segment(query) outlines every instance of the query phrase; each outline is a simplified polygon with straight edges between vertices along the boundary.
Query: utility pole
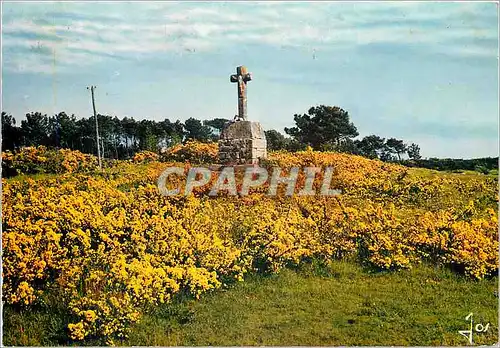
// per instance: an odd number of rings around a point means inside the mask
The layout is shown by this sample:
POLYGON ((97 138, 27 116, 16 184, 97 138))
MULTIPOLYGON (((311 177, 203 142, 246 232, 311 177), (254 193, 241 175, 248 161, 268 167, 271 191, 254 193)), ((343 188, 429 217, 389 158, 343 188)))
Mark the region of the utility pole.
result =
POLYGON ((105 139, 101 138, 101 144, 102 154, 102 158, 106 157, 105 156, 105 153, 104 140, 105 139))
POLYGON ((100 141, 98 126, 98 120, 96 112, 94 94, 94 90, 96 87, 97 86, 93 86, 89 87, 91 88, 87 87, 88 91, 90 88, 92 101, 93 111, 94 115, 96 124, 96 140, 97 146, 98 158, 99 168, 102 169, 100 145, 99 139, 100 141))

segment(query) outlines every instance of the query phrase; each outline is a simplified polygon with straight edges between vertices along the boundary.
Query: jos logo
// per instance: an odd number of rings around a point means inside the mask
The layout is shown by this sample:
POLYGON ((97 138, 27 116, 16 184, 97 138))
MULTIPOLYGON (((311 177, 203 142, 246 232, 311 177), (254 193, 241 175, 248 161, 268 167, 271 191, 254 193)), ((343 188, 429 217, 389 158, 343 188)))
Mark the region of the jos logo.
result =
POLYGON ((467 330, 459 330, 458 332, 463 336, 468 339, 469 343, 469 344, 473 344, 473 333, 476 332, 476 333, 487 332, 490 324, 488 322, 486 325, 480 324, 482 323, 476 324, 474 327, 473 320, 473 314, 471 311, 465 318, 465 320, 470 320, 470 328, 467 330))

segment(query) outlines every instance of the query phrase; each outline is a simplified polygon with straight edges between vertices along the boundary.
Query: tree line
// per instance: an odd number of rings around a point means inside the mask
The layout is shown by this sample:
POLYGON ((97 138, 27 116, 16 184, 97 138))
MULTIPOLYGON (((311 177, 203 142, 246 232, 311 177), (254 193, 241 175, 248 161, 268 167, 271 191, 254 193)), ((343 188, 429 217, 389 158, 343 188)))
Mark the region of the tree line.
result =
MULTIPOLYGON (((345 152, 388 161, 401 160, 405 155, 412 159, 420 159, 420 147, 415 144, 406 144, 401 140, 393 138, 385 139, 373 134, 358 140, 354 140, 358 135, 358 131, 349 118, 348 112, 338 107, 321 105, 309 109, 308 113, 302 115, 294 114, 295 127, 285 129, 285 135, 275 130, 265 131, 269 150, 303 151, 308 145, 316 150, 345 152)), ((167 117, 163 121, 145 120, 138 121, 129 117, 121 118, 97 114, 103 156, 107 158, 125 159, 132 157, 134 153, 145 150, 154 151, 190 140, 205 142, 216 141, 228 119, 220 118, 201 120, 190 118, 184 122, 170 121, 167 117)), ((81 118, 61 112, 52 116, 38 112, 29 112, 19 126, 12 115, 2 112, 2 149, 13 150, 20 147, 41 145, 58 148, 68 148, 86 153, 96 154, 97 150, 95 117, 91 116, 87 118, 81 118)))
POLYGON ((495 170, 498 174, 499 161, 499 157, 484 157, 486 158, 462 159, 440 158, 431 158, 412 161, 406 160, 399 163, 411 167, 417 167, 437 170, 458 171, 468 170, 480 172, 484 174, 488 174, 495 170))
POLYGON ((370 135, 360 139, 353 139, 359 136, 357 128, 350 120, 349 113, 340 107, 320 105, 309 109, 306 114, 294 114, 295 127, 285 128, 286 137, 275 130, 266 131, 268 146, 271 150, 285 149, 291 151, 302 149, 307 145, 318 151, 335 151, 361 155, 373 159, 379 159, 385 161, 400 161, 406 158, 417 160, 421 158, 419 145, 414 143, 406 144, 403 140, 394 138, 383 138, 377 135, 370 135))
MULTIPOLYGON (((192 118, 187 119, 184 123, 178 121, 171 121, 167 118, 162 121, 146 120, 138 121, 129 117, 121 118, 98 114, 99 135, 103 156, 107 158, 123 159, 130 158, 138 151, 157 151, 164 147, 168 147, 191 139, 206 142, 216 140, 227 119, 215 119, 202 121, 192 118)), ((84 153, 95 154, 97 150, 95 117, 91 116, 87 118, 81 118, 61 112, 53 116, 48 116, 39 112, 33 112, 26 114, 26 118, 18 126, 12 115, 2 112, 2 150, 13 150, 21 147, 42 145, 57 148, 67 148, 80 151, 84 153)))
POLYGON ((316 150, 331 150, 365 156, 372 159, 379 159, 383 161, 397 162, 407 166, 441 170, 449 170, 453 171, 470 170, 478 171, 486 174, 493 170, 497 170, 499 165, 499 157, 493 157, 470 159, 454 159, 448 158, 442 159, 436 158, 422 159, 419 145, 414 143, 409 144, 400 139, 392 138, 383 138, 374 134, 366 136, 361 139, 355 139, 359 134, 356 127, 350 120, 348 112, 339 107, 320 105, 309 109, 306 114, 294 114, 295 127, 285 128, 285 132, 289 137, 285 136, 274 130, 266 131, 268 146, 271 150, 285 149, 290 151, 294 151, 309 146, 316 150))
MULTIPOLYGON (((304 150, 309 146, 316 150, 325 151, 335 151, 361 155, 373 159, 377 158, 384 161, 396 161, 404 165, 421 167, 440 170, 474 170, 484 172, 498 168, 498 158, 483 158, 467 160, 461 159, 441 159, 435 158, 421 159, 420 148, 416 143, 407 144, 403 140, 394 138, 383 138, 377 135, 369 135, 357 140, 359 134, 357 128, 350 120, 348 112, 339 107, 321 105, 310 108, 306 114, 294 114, 295 127, 284 128, 285 135, 273 129, 265 131, 269 150, 278 150, 297 151, 304 150)), ((170 121, 167 117, 163 121, 145 120, 138 121, 129 117, 121 118, 98 114, 98 119, 101 147, 105 158, 124 159, 131 158, 136 152, 145 150, 157 152, 162 148, 191 140, 205 142, 216 141, 228 119, 218 118, 203 121, 191 117, 184 122, 170 121)), ((18 126, 12 115, 2 111, 1 117, 2 131, 2 150, 14 150, 21 147, 43 145, 56 148, 67 148, 91 154, 97 154, 95 119, 92 115, 87 118, 77 118, 74 114, 70 116, 63 112, 50 116, 37 112, 28 113, 18 126)))

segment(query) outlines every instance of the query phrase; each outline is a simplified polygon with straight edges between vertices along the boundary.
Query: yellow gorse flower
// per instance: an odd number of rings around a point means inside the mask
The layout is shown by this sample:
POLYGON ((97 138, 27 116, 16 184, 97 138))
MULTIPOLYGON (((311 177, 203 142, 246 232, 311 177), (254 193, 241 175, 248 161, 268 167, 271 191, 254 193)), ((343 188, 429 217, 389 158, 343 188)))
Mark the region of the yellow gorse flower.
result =
MULTIPOLYGON (((47 291, 58 298, 78 320, 68 326, 71 339, 82 340, 87 336, 100 337, 108 344, 126 336, 128 329, 149 307, 170 301, 174 295, 185 289, 196 297, 234 281, 241 281, 248 272, 277 272, 284 267, 313 257, 323 259, 356 257, 373 267, 392 270, 410 267, 425 259, 439 264, 460 266, 466 275, 480 279, 498 270, 498 216, 493 208, 497 201, 496 182, 487 178, 423 177, 412 175, 404 167, 344 154, 309 151, 294 153, 272 152, 267 163, 287 169, 293 166, 331 166, 335 167, 334 182, 342 189, 343 195, 334 197, 266 196, 259 192, 243 197, 205 197, 202 189, 190 197, 161 196, 156 185, 157 177, 170 163, 151 162, 147 164, 122 163, 99 174, 76 173, 55 178, 3 181, 3 301, 28 306, 35 304, 47 291)), ((190 143, 171 150, 170 154, 204 152, 212 157, 215 146, 211 144, 190 143)), ((37 149, 29 149, 22 153, 26 158, 38 158, 37 149)), ((3 154, 7 160, 11 154, 3 154)))

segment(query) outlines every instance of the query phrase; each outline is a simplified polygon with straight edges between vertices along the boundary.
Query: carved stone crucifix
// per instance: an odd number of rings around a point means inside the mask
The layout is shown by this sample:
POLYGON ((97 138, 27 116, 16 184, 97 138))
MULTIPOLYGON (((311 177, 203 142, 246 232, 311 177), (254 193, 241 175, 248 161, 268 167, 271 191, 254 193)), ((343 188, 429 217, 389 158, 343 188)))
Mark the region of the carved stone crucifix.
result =
POLYGON ((245 66, 238 66, 237 69, 237 74, 230 75, 230 81, 233 83, 238 83, 237 88, 238 86, 238 118, 242 120, 247 120, 247 99, 246 86, 247 82, 252 80, 251 73, 248 73, 245 66))

